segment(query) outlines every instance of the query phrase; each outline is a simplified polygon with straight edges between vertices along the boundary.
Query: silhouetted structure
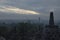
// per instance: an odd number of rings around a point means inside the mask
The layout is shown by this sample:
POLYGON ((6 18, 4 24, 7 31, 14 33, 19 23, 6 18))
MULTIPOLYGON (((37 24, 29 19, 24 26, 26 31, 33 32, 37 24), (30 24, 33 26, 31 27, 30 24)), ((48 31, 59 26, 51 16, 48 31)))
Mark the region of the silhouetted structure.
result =
POLYGON ((39 18, 39 25, 40 23, 40 16, 39 18))
POLYGON ((45 34, 45 38, 44 36, 45 39, 43 40, 60 40, 59 37, 58 25, 57 27, 54 23, 54 19, 53 12, 50 12, 50 16, 49 25, 46 25, 45 34))
POLYGON ((49 25, 54 25, 54 19, 53 12, 50 12, 50 16, 49 25))

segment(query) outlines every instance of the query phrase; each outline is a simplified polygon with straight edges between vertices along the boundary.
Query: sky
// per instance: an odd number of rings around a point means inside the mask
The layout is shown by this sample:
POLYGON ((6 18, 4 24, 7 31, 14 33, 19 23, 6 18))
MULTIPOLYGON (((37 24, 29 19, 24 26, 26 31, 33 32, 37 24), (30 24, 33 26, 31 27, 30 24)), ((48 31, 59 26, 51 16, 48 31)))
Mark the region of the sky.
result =
POLYGON ((27 20, 30 19, 36 19, 34 20, 38 19, 39 16, 41 19, 42 20, 48 20, 49 18, 50 13, 49 15, 50 11, 53 11, 54 12, 54 16, 55 20, 58 20, 56 21, 60 20, 59 16, 60 18, 60 0, 0 0, 0 19, 14 19, 14 20, 18 19, 19 20, 24 19, 22 20, 27 19, 27 20))

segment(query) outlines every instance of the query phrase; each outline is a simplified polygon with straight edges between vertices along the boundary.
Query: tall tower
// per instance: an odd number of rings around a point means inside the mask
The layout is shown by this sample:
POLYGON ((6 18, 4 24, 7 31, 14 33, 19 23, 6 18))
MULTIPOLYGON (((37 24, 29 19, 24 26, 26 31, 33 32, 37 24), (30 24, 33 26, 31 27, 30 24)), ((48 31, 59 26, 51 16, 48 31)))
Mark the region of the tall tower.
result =
POLYGON ((40 17, 38 18, 39 20, 39 25, 40 23, 40 17))
POLYGON ((49 25, 54 25, 54 19, 53 12, 50 12, 50 14, 49 25))
POLYGON ((45 32, 45 40, 60 40, 59 37, 59 30, 58 26, 54 24, 54 19, 53 12, 50 12, 50 14, 49 25, 46 25, 45 32))

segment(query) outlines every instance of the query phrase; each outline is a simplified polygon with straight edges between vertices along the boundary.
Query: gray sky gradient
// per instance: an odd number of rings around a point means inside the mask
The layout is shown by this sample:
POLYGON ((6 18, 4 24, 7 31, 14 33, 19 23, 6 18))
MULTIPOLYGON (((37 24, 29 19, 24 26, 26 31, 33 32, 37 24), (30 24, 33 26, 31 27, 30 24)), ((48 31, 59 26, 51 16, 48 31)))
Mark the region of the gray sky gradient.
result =
MULTIPOLYGON (((37 13, 41 13, 38 15, 34 14, 30 15, 29 13, 29 15, 25 14, 21 14, 23 13, 19 14, 15 13, 15 10, 14 12, 9 10, 7 11, 11 11, 10 12, 0 11, 0 19, 25 19, 23 18, 27 19, 31 18, 29 19, 38 19, 36 18, 41 17, 41 19, 46 20, 48 20, 49 16, 49 12, 52 11, 54 11, 55 20, 60 20, 59 16, 60 18, 60 0, 0 0, 0 10, 3 10, 1 9, 5 10, 7 9, 1 8, 4 7, 6 8, 9 7, 7 8, 12 7, 10 8, 15 8, 15 7, 20 9, 29 10, 33 11, 37 13)), ((19 11, 19 13, 20 13, 20 12, 19 11)))

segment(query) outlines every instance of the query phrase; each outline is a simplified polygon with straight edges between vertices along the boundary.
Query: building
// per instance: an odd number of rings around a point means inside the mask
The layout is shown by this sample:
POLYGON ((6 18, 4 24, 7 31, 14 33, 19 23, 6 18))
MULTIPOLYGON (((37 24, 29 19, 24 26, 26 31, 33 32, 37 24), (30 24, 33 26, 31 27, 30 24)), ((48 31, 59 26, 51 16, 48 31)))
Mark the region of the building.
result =
POLYGON ((44 40, 60 40, 59 34, 59 30, 58 26, 54 24, 54 19, 53 12, 50 12, 50 14, 49 25, 46 25, 45 28, 44 40))

